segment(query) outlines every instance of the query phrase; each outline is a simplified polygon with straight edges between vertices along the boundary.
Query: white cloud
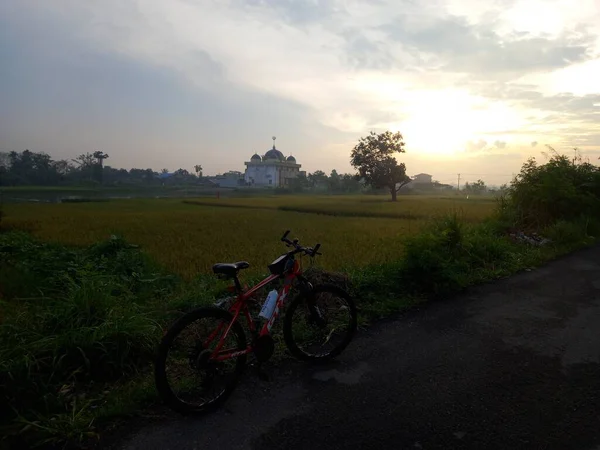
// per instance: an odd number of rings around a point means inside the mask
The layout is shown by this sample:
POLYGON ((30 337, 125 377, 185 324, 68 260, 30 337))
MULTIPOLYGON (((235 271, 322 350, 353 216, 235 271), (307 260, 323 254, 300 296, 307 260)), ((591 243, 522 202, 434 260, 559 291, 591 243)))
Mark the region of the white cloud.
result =
POLYGON ((486 140, 481 139, 475 142, 473 141, 469 141, 466 143, 465 150, 468 152, 477 152, 482 150, 485 149, 488 144, 486 140))

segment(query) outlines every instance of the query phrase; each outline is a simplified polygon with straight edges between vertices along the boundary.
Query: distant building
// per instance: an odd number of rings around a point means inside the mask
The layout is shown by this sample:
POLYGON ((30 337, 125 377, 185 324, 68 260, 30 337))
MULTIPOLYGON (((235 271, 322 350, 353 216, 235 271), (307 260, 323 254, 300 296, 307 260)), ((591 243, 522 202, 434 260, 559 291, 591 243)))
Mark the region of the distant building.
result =
POLYGON ((229 171, 227 172, 213 177, 209 177, 209 181, 213 183, 219 187, 227 187, 231 188, 243 186, 245 185, 244 176, 242 172, 236 171, 229 171))
MULTIPOLYGON (((246 167, 244 178, 245 184, 249 186, 257 186, 286 187, 290 185, 292 180, 301 174, 300 169, 301 165, 297 163, 295 158, 291 155, 286 158, 281 151, 277 150, 273 142, 273 147, 266 152, 262 157, 255 153, 248 161, 244 163, 246 167)), ((273 141, 276 141, 274 136, 273 141)))
POLYGON ((411 190, 415 189, 420 190, 428 190, 433 189, 434 186, 432 180, 432 175, 424 173, 420 173, 411 177, 412 179, 401 189, 411 190))
POLYGON ((411 178, 413 178, 412 182, 415 184, 431 184, 432 182, 432 175, 421 173, 419 174, 415 175, 411 178))

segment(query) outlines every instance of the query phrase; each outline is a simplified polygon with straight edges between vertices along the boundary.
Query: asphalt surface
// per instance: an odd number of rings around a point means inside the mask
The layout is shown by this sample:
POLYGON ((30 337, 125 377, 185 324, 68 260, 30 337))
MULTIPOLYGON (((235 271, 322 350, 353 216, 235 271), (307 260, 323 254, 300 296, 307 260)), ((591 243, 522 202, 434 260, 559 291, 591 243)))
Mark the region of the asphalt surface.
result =
POLYGON ((431 304, 361 332, 335 363, 317 368, 294 362, 270 368, 273 379, 267 383, 248 373, 236 391, 220 411, 200 418, 184 418, 177 416, 144 427, 113 448, 132 450, 173 449, 381 449, 600 449, 600 248, 596 247, 569 256, 538 269, 471 290, 459 298, 431 304))

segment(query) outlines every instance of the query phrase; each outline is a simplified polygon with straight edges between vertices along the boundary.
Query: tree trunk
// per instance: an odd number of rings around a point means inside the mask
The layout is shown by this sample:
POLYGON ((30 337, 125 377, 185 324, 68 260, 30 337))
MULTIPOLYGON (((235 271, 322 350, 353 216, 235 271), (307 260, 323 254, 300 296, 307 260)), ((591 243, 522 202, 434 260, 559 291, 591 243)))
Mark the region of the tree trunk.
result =
POLYGON ((391 195, 391 201, 396 202, 397 200, 397 192, 395 188, 395 187, 390 189, 391 195))

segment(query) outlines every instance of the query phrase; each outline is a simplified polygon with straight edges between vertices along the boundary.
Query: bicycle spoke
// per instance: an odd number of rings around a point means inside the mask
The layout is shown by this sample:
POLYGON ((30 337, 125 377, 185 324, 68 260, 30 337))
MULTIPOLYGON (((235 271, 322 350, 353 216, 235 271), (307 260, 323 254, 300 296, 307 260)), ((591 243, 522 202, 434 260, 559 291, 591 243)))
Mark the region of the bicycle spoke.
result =
POLYGON ((329 354, 334 349, 345 339, 352 326, 352 318, 346 299, 331 292, 319 292, 310 300, 299 306, 291 319, 291 331, 294 342, 300 351, 312 356, 319 357, 329 354))
MULTIPOLYGON (((169 385, 175 396, 186 403, 202 405, 213 401, 223 393, 235 371, 236 360, 232 358, 216 360, 211 356, 221 341, 224 333, 228 328, 228 323, 209 316, 190 324, 174 339, 169 350, 165 366, 165 371, 169 385)), ((239 351, 234 333, 229 333, 222 342, 224 348, 217 354, 224 356, 239 351)))

